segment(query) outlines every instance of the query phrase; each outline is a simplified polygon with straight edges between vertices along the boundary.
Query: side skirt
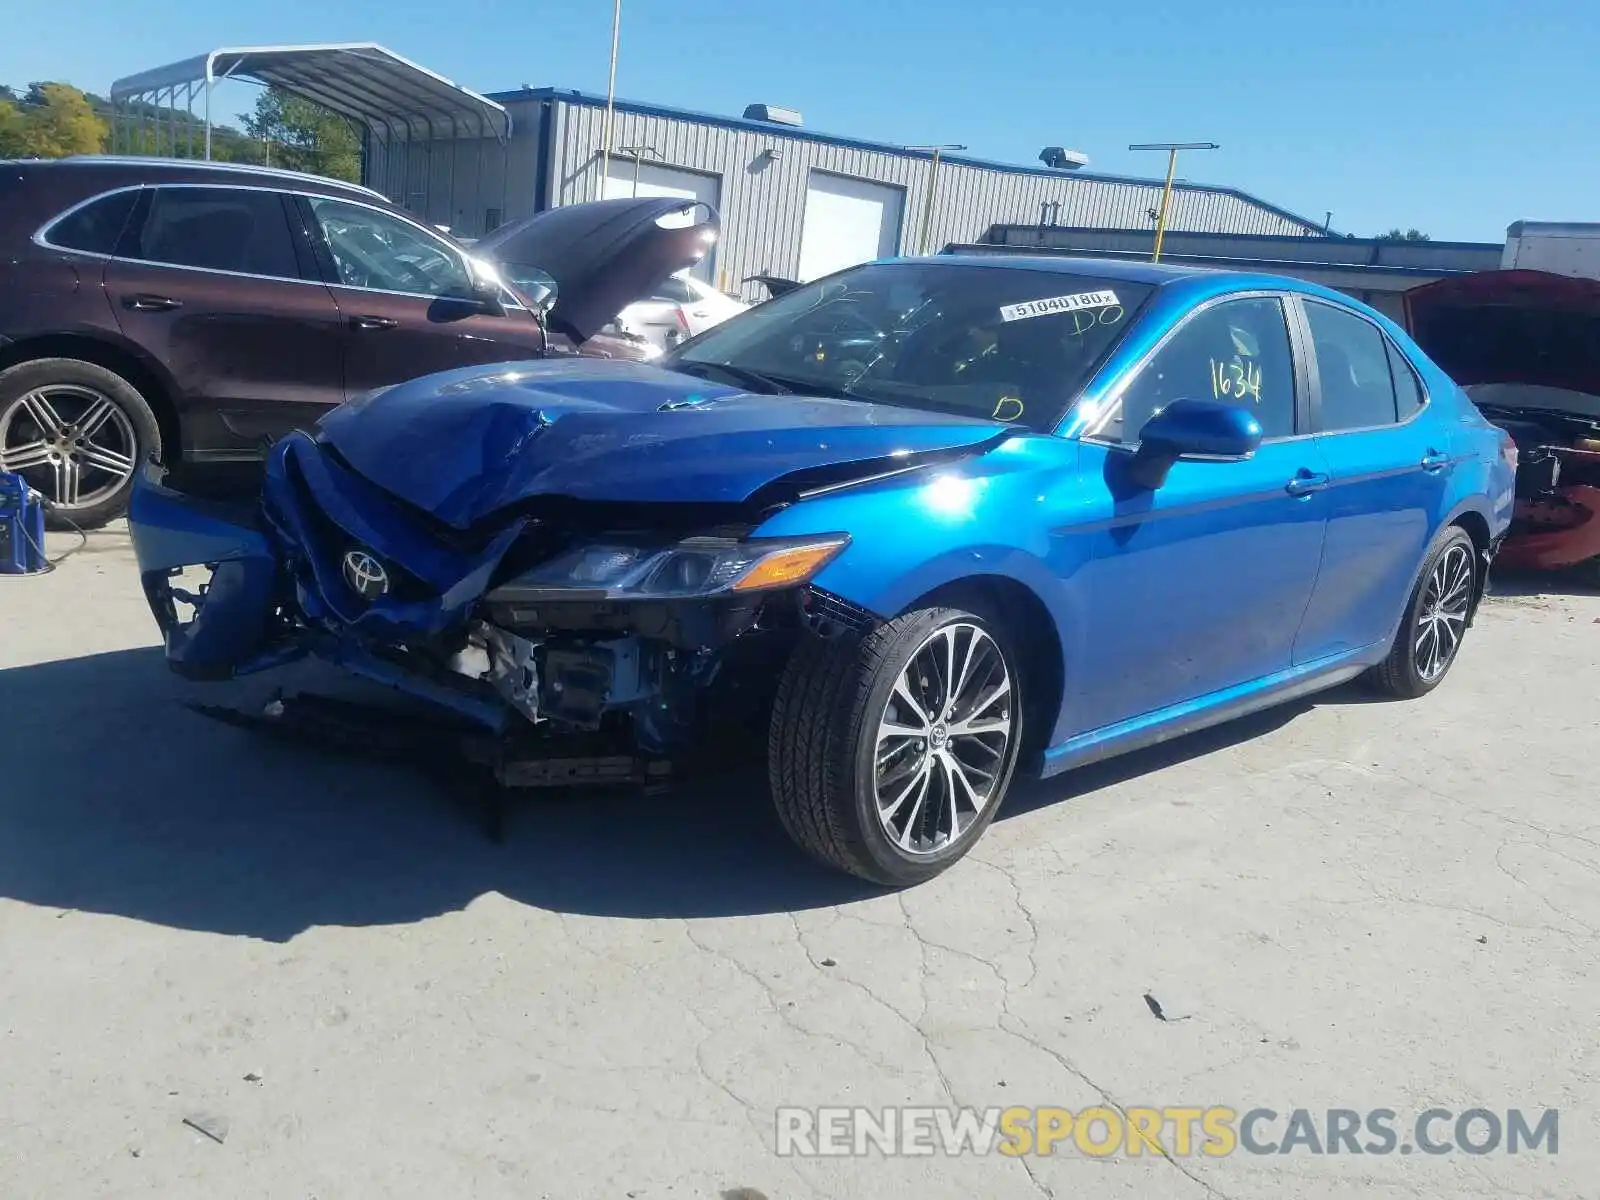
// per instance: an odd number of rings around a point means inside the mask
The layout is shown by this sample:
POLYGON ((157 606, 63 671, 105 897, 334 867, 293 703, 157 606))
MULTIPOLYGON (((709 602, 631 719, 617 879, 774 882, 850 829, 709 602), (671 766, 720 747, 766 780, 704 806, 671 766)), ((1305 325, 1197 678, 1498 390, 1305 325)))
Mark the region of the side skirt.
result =
POLYGON ((1045 751, 1038 772, 1043 777, 1164 742, 1346 683, 1383 659, 1389 647, 1383 642, 1359 650, 1317 661, 1076 736, 1045 751))

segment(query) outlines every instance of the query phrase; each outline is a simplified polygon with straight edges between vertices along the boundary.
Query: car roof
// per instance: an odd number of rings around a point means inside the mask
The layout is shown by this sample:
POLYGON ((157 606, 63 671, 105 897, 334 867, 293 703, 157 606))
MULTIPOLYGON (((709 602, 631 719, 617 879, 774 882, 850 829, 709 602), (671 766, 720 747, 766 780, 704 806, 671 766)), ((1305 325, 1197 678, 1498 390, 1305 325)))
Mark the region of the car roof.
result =
POLYGON ((1156 285, 1198 276, 1213 276, 1218 273, 1201 268, 1107 258, 1053 256, 1049 255, 989 254, 978 253, 928 256, 918 259, 910 258, 890 261, 918 261, 961 266, 1024 269, 1156 285))
POLYGON ((389 204, 389 199, 375 190, 359 184, 304 172, 252 164, 144 156, 82 155, 51 159, 17 159, 10 162, 33 171, 100 171, 162 179, 202 179, 211 176, 221 179, 251 180, 338 194, 350 194, 389 204))
POLYGON ((1309 280, 1279 274, 1194 266, 1181 266, 1137 260, 1072 256, 974 253, 928 256, 915 259, 888 260, 946 263, 961 266, 1019 268, 1103 280, 1146 284, 1158 287, 1177 284, 1191 299, 1198 300, 1231 292, 1269 289, 1280 292, 1292 292, 1336 303, 1390 324, 1391 319, 1349 294, 1309 280))

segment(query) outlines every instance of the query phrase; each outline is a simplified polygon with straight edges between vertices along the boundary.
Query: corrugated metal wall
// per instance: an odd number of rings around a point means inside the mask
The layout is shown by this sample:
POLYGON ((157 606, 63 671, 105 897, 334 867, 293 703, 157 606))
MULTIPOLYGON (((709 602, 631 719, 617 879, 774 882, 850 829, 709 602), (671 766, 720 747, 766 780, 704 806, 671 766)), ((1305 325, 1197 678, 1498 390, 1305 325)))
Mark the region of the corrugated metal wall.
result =
MULTIPOLYGON (((796 274, 807 184, 812 169, 893 184, 906 191, 900 252, 921 252, 923 212, 931 164, 926 156, 901 155, 786 136, 781 132, 719 126, 617 109, 611 145, 648 145, 659 151, 659 164, 721 174, 724 239, 715 268, 718 278, 733 291, 751 273, 796 274)), ((1161 187, 1054 175, 1020 174, 942 163, 926 242, 930 253, 951 242, 975 241, 994 223, 1037 221, 1045 201, 1060 202, 1059 224, 1136 228, 1149 223, 1147 210, 1159 205, 1161 187)), ((561 102, 554 127, 553 200, 564 205, 597 197, 605 110, 595 105, 561 102)), ((1174 191, 1170 224, 1175 229, 1262 234, 1303 234, 1306 227, 1235 195, 1179 188, 1174 191)))
POLYGON ((385 142, 375 138, 368 142, 365 183, 432 224, 449 226, 456 234, 472 237, 483 235, 486 214, 494 208, 503 222, 532 215, 537 146, 536 128, 515 131, 508 143, 479 138, 399 140, 385 142))
MULTIPOLYGON (((1038 223, 1045 204, 1059 205, 1050 216, 1056 224, 1134 229, 1150 226, 1149 211, 1159 205, 1161 185, 1050 174, 1006 172, 946 162, 941 165, 935 206, 924 240, 923 212, 931 165, 928 157, 788 136, 783 129, 726 126, 616 108, 612 146, 645 145, 657 151, 643 161, 720 176, 723 240, 717 251, 714 279, 734 292, 746 276, 759 273, 793 276, 798 270, 807 185, 812 169, 894 185, 904 190, 900 253, 934 252, 950 242, 975 242, 995 223, 1038 223)), ((374 144, 369 150, 368 183, 435 223, 450 225, 460 236, 480 236, 488 209, 497 209, 503 220, 514 220, 534 212, 542 98, 506 99, 515 127, 508 146, 471 139, 374 144)), ((604 108, 591 102, 559 97, 552 102, 549 203, 559 205, 595 199, 599 194, 604 108)), ((1304 234, 1306 226, 1241 196, 1177 186, 1169 226, 1175 230, 1273 235, 1304 234)))

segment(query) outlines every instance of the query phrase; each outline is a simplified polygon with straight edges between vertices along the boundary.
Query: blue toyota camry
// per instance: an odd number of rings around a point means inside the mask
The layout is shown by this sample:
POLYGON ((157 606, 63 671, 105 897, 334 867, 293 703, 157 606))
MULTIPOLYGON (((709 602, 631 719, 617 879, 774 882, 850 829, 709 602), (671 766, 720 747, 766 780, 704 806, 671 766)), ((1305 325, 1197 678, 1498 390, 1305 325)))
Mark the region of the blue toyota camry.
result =
MULTIPOLYGON (((271 448, 261 496, 246 511, 172 490, 153 465, 134 493, 130 514, 144 582, 174 668, 195 678, 231 678, 311 653, 416 696, 504 787, 655 778, 660 765, 715 765, 752 731, 764 748, 777 815, 795 842, 825 863, 884 885, 915 884, 950 866, 982 836, 1018 772, 1053 774, 1362 676, 1393 697, 1419 697, 1439 684, 1457 658, 1513 504, 1514 448, 1392 321, 1343 295, 1295 280, 1109 261, 951 256, 872 262, 794 289, 688 341, 652 364, 566 358, 454 370, 355 398, 271 448), (209 566, 205 590, 182 588, 179 568, 209 566)), ((533 317, 559 325, 562 281, 555 278, 533 317)))

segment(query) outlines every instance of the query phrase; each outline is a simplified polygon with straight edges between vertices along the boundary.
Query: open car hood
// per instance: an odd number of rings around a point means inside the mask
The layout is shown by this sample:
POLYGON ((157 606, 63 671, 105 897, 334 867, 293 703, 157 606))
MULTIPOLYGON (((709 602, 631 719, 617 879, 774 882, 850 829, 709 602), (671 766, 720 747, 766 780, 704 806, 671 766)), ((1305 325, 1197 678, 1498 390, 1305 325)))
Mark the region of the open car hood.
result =
POLYGON ((593 336, 628 305, 648 295, 672 273, 697 264, 715 243, 719 228, 717 214, 702 202, 678 197, 647 197, 604 200, 552 208, 525 220, 501 227, 471 245, 473 255, 493 262, 514 286, 520 269, 537 269, 553 278, 559 290, 549 317, 552 326, 581 342, 593 336))
POLYGON ((742 504, 768 485, 789 478, 818 487, 917 465, 923 460, 989 448, 1014 431, 997 422, 841 399, 749 393, 637 362, 569 359, 475 367, 414 380, 341 406, 323 418, 318 435, 350 468, 392 495, 457 529, 466 529, 502 509, 539 497, 630 503, 742 504))
POLYGON ((1600 281, 1535 271, 1514 270, 1476 273, 1444 279, 1410 290, 1404 296, 1407 329, 1418 344, 1458 385, 1518 384, 1600 396, 1600 281))

